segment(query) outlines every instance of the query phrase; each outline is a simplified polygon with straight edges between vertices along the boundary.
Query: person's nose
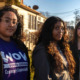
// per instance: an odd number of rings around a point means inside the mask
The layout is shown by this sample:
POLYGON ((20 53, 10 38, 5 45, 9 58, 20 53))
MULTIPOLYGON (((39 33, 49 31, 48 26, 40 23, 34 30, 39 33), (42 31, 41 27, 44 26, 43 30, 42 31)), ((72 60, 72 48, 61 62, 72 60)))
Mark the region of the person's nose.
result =
POLYGON ((14 26, 13 21, 10 21, 9 24, 10 27, 13 27, 14 26))
POLYGON ((62 29, 59 29, 59 32, 62 33, 62 29))

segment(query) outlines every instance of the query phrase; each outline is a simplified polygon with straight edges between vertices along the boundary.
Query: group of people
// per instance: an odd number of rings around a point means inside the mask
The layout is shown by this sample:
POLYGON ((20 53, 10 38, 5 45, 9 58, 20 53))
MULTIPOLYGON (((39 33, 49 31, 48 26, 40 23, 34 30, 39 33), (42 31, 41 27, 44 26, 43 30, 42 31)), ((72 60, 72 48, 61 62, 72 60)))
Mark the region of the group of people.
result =
MULTIPOLYGON (((64 21, 60 18, 55 16, 51 16, 45 21, 40 31, 38 36, 37 37, 35 47, 32 53, 32 63, 34 67, 35 71, 35 73, 34 80, 79 80, 79 66, 80 42, 80 22, 76 25, 74 33, 74 37, 73 37, 72 41, 69 42, 67 38, 68 38, 67 32, 67 28, 64 21)), ((28 54, 28 50, 26 46, 24 45, 23 40, 24 36, 23 35, 23 25, 20 19, 20 17, 17 11, 10 6, 4 6, 4 7, 0 9, 0 80, 30 80, 30 63, 28 54)))

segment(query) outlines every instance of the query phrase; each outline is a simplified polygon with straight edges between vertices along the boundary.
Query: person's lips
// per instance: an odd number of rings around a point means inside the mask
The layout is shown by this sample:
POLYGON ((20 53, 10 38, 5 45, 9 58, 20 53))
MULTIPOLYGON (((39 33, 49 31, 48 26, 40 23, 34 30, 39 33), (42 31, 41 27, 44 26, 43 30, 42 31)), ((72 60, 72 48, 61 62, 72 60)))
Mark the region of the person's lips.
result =
POLYGON ((58 38, 62 38, 62 34, 58 34, 58 38))
POLYGON ((13 29, 7 29, 9 32, 13 32, 15 30, 13 29))

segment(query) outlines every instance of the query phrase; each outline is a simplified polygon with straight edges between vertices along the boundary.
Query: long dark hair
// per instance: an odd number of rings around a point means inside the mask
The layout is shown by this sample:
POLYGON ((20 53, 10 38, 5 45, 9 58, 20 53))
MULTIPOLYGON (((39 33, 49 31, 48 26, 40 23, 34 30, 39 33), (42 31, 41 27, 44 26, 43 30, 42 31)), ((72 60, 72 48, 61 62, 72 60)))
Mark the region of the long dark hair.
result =
MULTIPOLYGON (((52 32, 56 23, 58 22, 62 22, 64 26, 64 33, 62 38, 58 43, 58 44, 60 47, 63 53, 63 54, 66 58, 68 63, 68 67, 71 78, 73 78, 73 75, 75 71, 74 70, 75 66, 75 62, 70 50, 70 48, 68 44, 67 37, 67 29, 65 23, 62 19, 58 17, 52 16, 53 17, 49 17, 44 23, 40 32, 38 36, 36 45, 40 43, 44 43, 43 44, 45 47, 48 53, 48 47, 49 47, 51 42, 53 41, 54 43, 54 40, 52 36, 52 32)), ((52 70, 60 71, 62 69, 63 71, 63 67, 62 60, 60 60, 59 53, 58 55, 57 51, 53 51, 56 53, 53 53, 53 59, 49 58, 50 59, 52 68, 56 68, 52 70), (52 65, 52 62, 54 61, 52 61, 54 58, 55 64, 52 65)))
MULTIPOLYGON (((58 17, 52 16, 53 17, 49 17, 45 22, 43 25, 41 30, 38 36, 38 38, 36 42, 36 44, 40 43, 41 42, 46 46, 48 46, 49 45, 52 40, 53 42, 52 32, 55 24, 60 21, 61 22, 63 23, 64 27, 64 32, 65 30, 64 34, 65 36, 66 34, 66 27, 64 21, 58 17)), ((64 39, 64 36, 63 37, 61 40, 62 43, 64 39)), ((66 41, 66 40, 65 39, 65 41, 66 41)))
POLYGON ((78 22, 75 27, 74 34, 72 41, 72 44, 76 46, 74 46, 76 51, 78 49, 77 45, 78 39, 77 30, 79 26, 80 28, 80 22, 78 22))

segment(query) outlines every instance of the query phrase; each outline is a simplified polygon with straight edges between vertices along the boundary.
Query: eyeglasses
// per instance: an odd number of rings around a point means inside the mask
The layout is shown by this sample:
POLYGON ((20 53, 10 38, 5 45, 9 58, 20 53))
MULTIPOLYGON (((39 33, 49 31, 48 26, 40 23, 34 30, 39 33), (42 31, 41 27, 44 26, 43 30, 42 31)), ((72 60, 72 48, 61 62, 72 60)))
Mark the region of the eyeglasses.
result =
POLYGON ((7 18, 1 18, 1 22, 2 21, 8 24, 12 23, 14 26, 17 26, 19 22, 16 21, 18 20, 7 18))

